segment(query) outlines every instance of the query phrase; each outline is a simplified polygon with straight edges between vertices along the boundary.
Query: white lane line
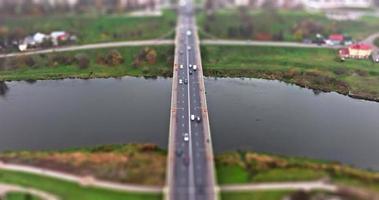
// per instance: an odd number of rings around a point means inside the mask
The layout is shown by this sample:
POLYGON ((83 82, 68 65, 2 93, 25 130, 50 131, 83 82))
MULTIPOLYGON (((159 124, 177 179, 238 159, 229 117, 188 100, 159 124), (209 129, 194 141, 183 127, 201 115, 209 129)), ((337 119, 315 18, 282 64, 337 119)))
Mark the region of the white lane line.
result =
MULTIPOLYGON (((192 137, 191 130, 190 111, 191 111, 190 106, 190 88, 188 87, 187 86, 188 90, 188 116, 189 122, 188 120, 189 130, 189 141, 190 161, 189 180, 189 199, 191 200, 195 200, 195 193, 196 191, 194 190, 195 186, 194 179, 193 156, 192 147, 192 137)), ((189 63, 189 51, 186 51, 187 65, 188 67, 189 63)), ((186 46, 188 46, 188 37, 186 37, 186 46)), ((189 70, 187 70, 187 77, 189 81, 189 70)), ((188 84, 190 84, 189 82, 188 84)))

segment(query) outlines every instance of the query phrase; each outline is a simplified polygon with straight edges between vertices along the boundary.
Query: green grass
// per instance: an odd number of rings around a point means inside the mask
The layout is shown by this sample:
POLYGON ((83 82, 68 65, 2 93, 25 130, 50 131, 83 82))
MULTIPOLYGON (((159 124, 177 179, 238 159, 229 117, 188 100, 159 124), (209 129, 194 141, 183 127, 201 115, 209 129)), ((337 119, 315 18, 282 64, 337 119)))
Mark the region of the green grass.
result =
POLYGON ((224 200, 281 200, 285 197, 291 194, 291 192, 287 191, 268 191, 264 192, 222 192, 221 195, 221 199, 224 200))
MULTIPOLYGON (((301 34, 296 35, 294 29, 295 25, 301 23, 299 22, 311 21, 320 25, 321 29, 317 31, 326 35, 337 32, 349 34, 351 36, 355 39, 359 40, 379 31, 379 23, 376 17, 364 17, 356 21, 334 21, 327 18, 320 13, 313 13, 311 14, 304 11, 293 11, 279 10, 274 14, 268 11, 249 11, 248 14, 252 24, 252 33, 247 35, 239 32, 240 28, 246 25, 246 18, 242 17, 237 9, 230 9, 216 12, 212 18, 207 18, 204 12, 197 16, 199 27, 210 34, 219 38, 248 39, 258 39, 257 35, 264 33, 269 35, 276 41, 275 35, 277 36, 281 31, 282 35, 282 39, 286 41, 301 41, 303 37, 308 35, 301 34), (231 31, 234 33, 229 33, 231 31)), ((309 36, 314 36, 314 32, 309 36)))
MULTIPOLYGON (((157 52, 156 64, 150 64, 146 62, 143 63, 139 66, 133 66, 133 62, 135 58, 145 47, 138 47, 116 48, 121 54, 124 60, 124 63, 116 66, 107 66, 103 64, 99 64, 95 61, 99 55, 105 55, 112 49, 105 49, 89 50, 47 54, 41 54, 32 56, 36 63, 31 67, 24 64, 15 64, 16 69, 0 70, 0 80, 30 80, 51 79, 74 78, 84 78, 107 77, 119 77, 127 75, 136 76, 171 76, 172 74, 173 46, 156 46, 151 48, 157 52), (84 69, 80 69, 77 64, 70 64, 68 65, 55 62, 54 57, 61 57, 65 56, 72 57, 79 54, 85 54, 90 60, 89 68, 84 69)), ((17 63, 24 59, 24 57, 14 57, 16 63, 17 63)), ((8 64, 2 64, 6 66, 8 64)))
POLYGON ((374 63, 369 60, 348 60, 344 62, 339 61, 336 50, 331 49, 299 48, 282 47, 234 46, 203 46, 201 47, 205 75, 214 76, 247 77, 276 79, 325 91, 336 91, 345 94, 351 93, 361 98, 374 99, 379 99, 379 65, 374 63))
MULTIPOLYGON (((55 15, 47 17, 43 16, 20 16, 2 17, 0 20, 0 27, 3 26, 8 28, 10 32, 18 28, 22 28, 26 34, 38 32, 48 33, 57 30, 63 30, 68 31, 77 35, 80 44, 102 42, 126 40, 137 40, 158 38, 165 35, 171 31, 173 31, 176 23, 176 16, 175 11, 165 10, 162 16, 156 17, 134 17, 123 15, 102 15, 98 16, 94 15, 55 15)), ((173 37, 172 33, 169 37, 173 37)))
POLYGON ((53 194, 57 196, 64 200, 74 200, 78 199, 85 200, 122 200, 126 199, 131 200, 155 200, 162 199, 162 194, 148 194, 130 193, 115 191, 101 189, 97 188, 87 187, 82 187, 77 184, 69 182, 59 180, 52 178, 44 177, 26 173, 15 172, 13 171, 0 170, 0 182, 5 183, 15 184, 23 186, 30 187, 44 191, 53 194))
POLYGON ((317 171, 309 169, 293 168, 289 168, 291 169, 276 169, 268 170, 258 174, 251 179, 252 182, 282 182, 301 181, 306 181, 317 180, 328 176, 328 174, 322 171, 317 171))
POLYGON ((7 193, 4 199, 5 200, 41 200, 41 199, 37 197, 27 193, 21 192, 10 192, 8 193, 7 193))
POLYGON ((224 184, 241 183, 245 183, 249 181, 249 175, 244 168, 243 168, 239 166, 219 165, 215 168, 217 168, 217 176, 218 182, 224 184))

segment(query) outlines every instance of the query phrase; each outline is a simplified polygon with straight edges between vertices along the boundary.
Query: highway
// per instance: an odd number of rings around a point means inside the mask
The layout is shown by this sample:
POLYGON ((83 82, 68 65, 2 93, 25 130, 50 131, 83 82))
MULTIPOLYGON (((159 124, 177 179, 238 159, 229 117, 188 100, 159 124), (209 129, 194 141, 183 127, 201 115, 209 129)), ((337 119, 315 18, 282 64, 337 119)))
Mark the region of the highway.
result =
POLYGON ((176 47, 175 52, 175 59, 173 79, 169 146, 167 186, 165 196, 167 200, 212 200, 217 198, 215 182, 214 166, 212 144, 210 134, 205 92, 198 37, 193 14, 192 2, 187 0, 187 2, 179 8, 175 43, 176 47), (191 115, 194 115, 195 119, 191 119, 191 115))

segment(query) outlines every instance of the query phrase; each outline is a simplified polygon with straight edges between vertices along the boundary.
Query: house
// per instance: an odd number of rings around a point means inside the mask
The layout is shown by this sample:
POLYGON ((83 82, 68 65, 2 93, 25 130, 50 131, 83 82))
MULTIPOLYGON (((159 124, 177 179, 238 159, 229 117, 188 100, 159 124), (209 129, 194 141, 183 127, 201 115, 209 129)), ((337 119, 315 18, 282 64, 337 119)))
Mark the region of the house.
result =
POLYGON ((69 40, 70 36, 70 34, 64 31, 53 31, 55 32, 51 32, 50 35, 51 40, 54 46, 58 46, 60 42, 65 42, 69 40))
POLYGON ((344 35, 340 34, 331 34, 325 42, 327 43, 325 44, 332 45, 339 45, 343 44, 345 38, 344 35))
POLYGON ((368 59, 371 55, 373 51, 373 47, 371 45, 362 43, 358 43, 350 45, 347 48, 343 48, 338 51, 341 60, 344 60, 348 58, 357 59, 368 59))

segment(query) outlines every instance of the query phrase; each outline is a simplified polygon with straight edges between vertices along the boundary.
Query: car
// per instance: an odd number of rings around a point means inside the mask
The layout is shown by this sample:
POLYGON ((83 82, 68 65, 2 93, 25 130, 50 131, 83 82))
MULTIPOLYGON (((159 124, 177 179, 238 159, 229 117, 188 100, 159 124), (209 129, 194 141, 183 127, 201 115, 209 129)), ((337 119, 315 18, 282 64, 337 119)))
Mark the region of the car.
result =
POLYGON ((180 54, 181 54, 185 53, 181 50, 180 49, 180 54))
POLYGON ((190 51, 191 50, 191 46, 187 46, 187 50, 190 51))
POLYGON ((199 116, 197 116, 196 119, 197 122, 201 122, 201 117, 199 116))
POLYGON ((189 68, 192 68, 192 64, 189 64, 189 68))
POLYGON ((188 84, 188 80, 186 79, 184 79, 184 84, 188 84))
POLYGON ((184 137, 183 138, 185 142, 188 142, 189 141, 189 137, 188 133, 184 133, 184 137))
POLYGON ((192 114, 190 117, 191 121, 194 121, 195 119, 195 115, 192 114))
POLYGON ((180 65, 180 69, 183 69, 183 65, 180 65))
POLYGON ((183 150, 181 149, 177 149, 176 152, 176 154, 179 158, 182 154, 183 156, 183 150))
POLYGON ((188 35, 186 36, 191 36, 192 34, 193 33, 189 30, 187 30, 186 34, 188 35))
POLYGON ((197 69, 197 65, 193 65, 193 67, 192 67, 195 72, 197 69))
POLYGON ((191 70, 190 69, 189 74, 192 75, 193 71, 191 70))
POLYGON ((183 80, 181 79, 179 79, 179 84, 183 84, 183 80))

